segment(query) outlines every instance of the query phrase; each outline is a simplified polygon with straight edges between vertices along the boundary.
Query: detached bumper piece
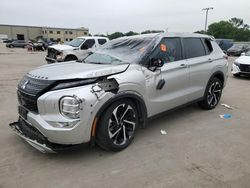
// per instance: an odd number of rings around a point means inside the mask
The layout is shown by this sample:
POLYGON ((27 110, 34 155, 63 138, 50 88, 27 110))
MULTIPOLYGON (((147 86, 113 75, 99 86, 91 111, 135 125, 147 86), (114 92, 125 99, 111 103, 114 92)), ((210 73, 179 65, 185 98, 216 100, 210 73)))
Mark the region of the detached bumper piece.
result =
POLYGON ((9 125, 13 131, 27 142, 36 149, 43 153, 56 153, 56 152, 72 148, 73 148, 79 145, 62 145, 49 142, 46 137, 39 132, 36 128, 29 124, 21 118, 19 118, 18 122, 16 122, 9 124, 9 125))

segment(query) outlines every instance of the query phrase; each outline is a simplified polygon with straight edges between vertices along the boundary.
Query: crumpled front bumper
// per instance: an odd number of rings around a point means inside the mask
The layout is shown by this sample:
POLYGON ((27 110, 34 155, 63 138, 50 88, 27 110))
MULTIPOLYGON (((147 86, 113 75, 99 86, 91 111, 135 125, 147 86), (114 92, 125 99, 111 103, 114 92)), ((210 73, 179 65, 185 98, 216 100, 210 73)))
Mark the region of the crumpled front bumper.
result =
POLYGON ((9 125, 13 131, 27 142, 36 149, 43 153, 53 153, 74 147, 79 146, 77 145, 62 145, 49 142, 45 136, 40 133, 37 129, 27 122, 20 117, 18 121, 10 124, 9 125))

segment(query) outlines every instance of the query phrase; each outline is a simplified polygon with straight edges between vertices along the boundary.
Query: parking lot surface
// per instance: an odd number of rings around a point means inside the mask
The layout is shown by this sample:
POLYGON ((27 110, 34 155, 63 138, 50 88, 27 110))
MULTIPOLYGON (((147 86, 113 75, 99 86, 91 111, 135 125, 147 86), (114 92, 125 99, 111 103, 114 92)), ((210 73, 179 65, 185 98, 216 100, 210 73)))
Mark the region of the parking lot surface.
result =
MULTIPOLYGON (((7 49, 1 44, 0 49, 0 133, 0 188, 15 187, 25 188, 30 187, 52 188, 56 187, 65 188, 112 187, 186 187, 249 187, 250 183, 250 85, 250 79, 244 78, 235 78, 230 75, 220 103, 216 109, 209 111, 202 110, 196 105, 192 105, 165 115, 159 118, 150 121, 147 127, 138 131, 134 141, 128 148, 123 151, 116 153, 104 151, 97 147, 91 148, 86 145, 73 151, 69 151, 57 154, 43 154, 34 149, 10 130, 8 124, 18 119, 17 108, 16 86, 20 78, 29 70, 45 64, 45 52, 28 52, 24 49, 7 49), (232 114, 232 119, 223 119, 219 117, 223 114, 232 114), (233 106, 233 111, 220 105, 224 103, 233 106), (165 130, 167 134, 161 134, 161 130, 165 130)), ((230 65, 235 58, 230 58, 230 65)))

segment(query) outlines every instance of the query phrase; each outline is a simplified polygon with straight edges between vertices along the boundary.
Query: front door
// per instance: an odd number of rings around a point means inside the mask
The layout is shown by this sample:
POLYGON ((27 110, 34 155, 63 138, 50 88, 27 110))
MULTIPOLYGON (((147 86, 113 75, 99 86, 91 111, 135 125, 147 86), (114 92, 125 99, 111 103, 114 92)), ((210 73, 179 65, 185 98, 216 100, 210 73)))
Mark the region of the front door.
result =
POLYGON ((150 59, 158 59, 164 62, 163 67, 159 68, 154 71, 150 71, 149 69, 144 68, 144 73, 146 81, 147 100, 148 112, 149 117, 154 115, 168 110, 181 105, 187 103, 187 98, 189 91, 189 70, 187 65, 187 61, 183 58, 182 47, 180 38, 163 38, 150 57, 150 59))

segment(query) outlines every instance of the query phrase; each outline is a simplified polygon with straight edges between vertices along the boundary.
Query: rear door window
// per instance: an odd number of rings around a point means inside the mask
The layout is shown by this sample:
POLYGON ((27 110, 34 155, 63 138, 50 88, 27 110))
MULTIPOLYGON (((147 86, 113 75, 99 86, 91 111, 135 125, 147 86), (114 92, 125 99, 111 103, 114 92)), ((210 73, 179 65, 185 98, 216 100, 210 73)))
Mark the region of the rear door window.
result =
POLYGON ((81 49, 85 50, 93 47, 95 43, 95 40, 93 39, 87 39, 83 44, 81 48, 81 49))
POLYGON ((107 41, 106 39, 98 39, 98 43, 101 45, 105 44, 107 41))
POLYGON ((185 55, 187 59, 192 58, 204 56, 206 55, 206 51, 201 39, 199 38, 184 38, 183 41, 185 55))

